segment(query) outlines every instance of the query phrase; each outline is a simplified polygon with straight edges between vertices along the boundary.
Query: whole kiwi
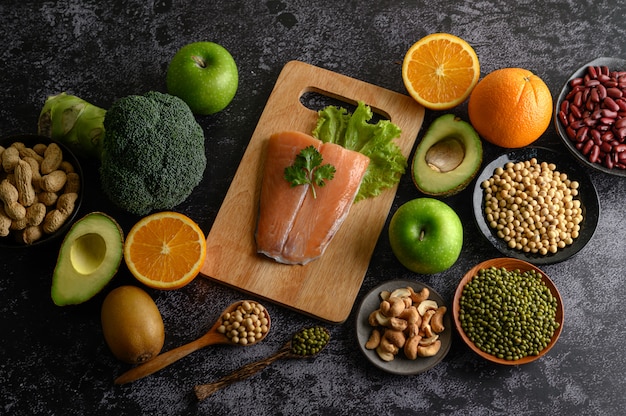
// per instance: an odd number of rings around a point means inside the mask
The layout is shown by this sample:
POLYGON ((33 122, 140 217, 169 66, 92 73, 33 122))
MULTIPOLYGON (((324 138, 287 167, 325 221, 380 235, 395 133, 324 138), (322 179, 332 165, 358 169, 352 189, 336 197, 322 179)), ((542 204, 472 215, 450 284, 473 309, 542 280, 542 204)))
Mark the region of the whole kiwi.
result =
POLYGON ((162 317, 157 306, 149 294, 139 287, 128 285, 118 287, 110 292, 103 302, 101 310, 101 319, 103 334, 108 347, 116 358, 127 363, 134 364, 142 363, 150 360, 159 354, 164 344, 165 335, 162 317))

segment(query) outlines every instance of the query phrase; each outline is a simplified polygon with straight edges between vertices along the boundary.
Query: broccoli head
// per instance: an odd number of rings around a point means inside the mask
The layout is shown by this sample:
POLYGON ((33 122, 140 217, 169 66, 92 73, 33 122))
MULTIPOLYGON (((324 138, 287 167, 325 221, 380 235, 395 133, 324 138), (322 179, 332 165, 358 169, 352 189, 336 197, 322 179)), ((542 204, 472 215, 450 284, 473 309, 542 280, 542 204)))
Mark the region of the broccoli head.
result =
POLYGON ((172 95, 152 91, 142 95, 133 95, 122 98, 115 102, 106 113, 103 124, 105 132, 102 145, 100 173, 102 188, 109 199, 121 208, 138 215, 144 215, 154 210, 170 209, 184 201, 202 179, 206 164, 203 130, 197 122, 188 106, 180 99, 172 95))

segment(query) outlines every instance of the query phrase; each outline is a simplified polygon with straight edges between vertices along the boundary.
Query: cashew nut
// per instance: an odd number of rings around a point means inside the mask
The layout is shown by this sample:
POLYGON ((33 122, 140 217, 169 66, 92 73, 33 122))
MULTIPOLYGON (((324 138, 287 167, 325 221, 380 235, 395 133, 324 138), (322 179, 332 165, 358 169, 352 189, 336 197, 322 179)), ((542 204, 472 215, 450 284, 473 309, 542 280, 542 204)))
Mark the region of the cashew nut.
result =
POLYGON ((408 359, 413 360, 417 359, 417 350, 420 342, 422 338, 420 335, 416 335, 408 338, 404 346, 403 351, 405 355, 408 359))
POLYGON ((438 339, 433 343, 427 346, 418 346, 417 349, 417 355, 421 357, 431 357, 437 354, 437 353, 440 349, 441 345, 441 341, 438 339))
POLYGON ((368 322, 373 328, 365 347, 370 350, 375 350, 378 356, 384 361, 391 361, 401 350, 408 359, 414 360, 418 357, 427 357, 435 355, 441 347, 441 341, 438 333, 444 331, 443 318, 446 312, 446 307, 438 305, 436 301, 429 299, 429 288, 423 288, 420 292, 416 292, 410 287, 380 292, 381 302, 379 308, 371 313, 368 318, 368 322))
POLYGON ((422 319, 417 310, 413 305, 403 311, 398 317, 407 321, 408 325, 407 326, 408 338, 412 337, 418 334, 419 332, 422 319))
POLYGON ((427 300, 430 294, 429 289, 425 287, 419 292, 415 292, 413 288, 409 287, 408 290, 410 294, 409 296, 410 296, 414 303, 419 303, 424 301, 427 300))
POLYGON ((403 347, 406 341, 406 338, 403 331, 394 330, 386 329, 381 340, 385 340, 399 349, 403 347))
POLYGON ((445 328, 445 327, 443 323, 443 318, 447 310, 448 309, 444 306, 440 306, 432 317, 430 322, 432 330, 436 333, 444 332, 445 328))
POLYGON ((375 328, 371 331, 370 337, 365 345, 365 348, 371 350, 377 348, 380 343, 381 339, 381 331, 375 328))
POLYGON ((438 305, 436 301, 428 299, 421 302, 417 305, 418 312, 419 312, 423 317, 428 309, 432 309, 436 310, 438 307, 438 305))
POLYGON ((430 337, 434 335, 430 322, 436 311, 435 309, 428 309, 423 316, 422 323, 420 327, 421 331, 423 332, 426 337, 430 337))
POLYGON ((391 361, 395 358, 395 354, 388 352, 383 350, 380 345, 376 348, 376 352, 380 358, 384 361, 391 361))
POLYGON ((383 314, 388 317, 396 317, 405 309, 405 305, 402 299, 398 297, 392 296, 387 299, 381 303, 380 308, 383 314))

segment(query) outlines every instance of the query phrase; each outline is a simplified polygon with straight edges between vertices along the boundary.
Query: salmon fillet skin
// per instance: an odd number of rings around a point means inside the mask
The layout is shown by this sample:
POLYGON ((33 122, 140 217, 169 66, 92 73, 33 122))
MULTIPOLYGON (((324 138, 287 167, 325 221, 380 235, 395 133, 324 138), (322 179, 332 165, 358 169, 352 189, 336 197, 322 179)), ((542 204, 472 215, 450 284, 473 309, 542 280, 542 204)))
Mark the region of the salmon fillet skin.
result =
POLYGON ((346 149, 339 145, 322 142, 307 134, 294 131, 286 131, 273 134, 269 138, 260 194, 258 223, 255 235, 258 252, 284 264, 305 264, 321 256, 348 215, 369 164, 369 158, 361 153, 346 149), (309 185, 300 185, 293 187, 284 177, 285 168, 292 165, 300 151, 309 146, 313 146, 320 152, 323 158, 322 164, 332 164, 336 170, 334 177, 321 187, 316 187, 317 198, 314 197, 309 185))

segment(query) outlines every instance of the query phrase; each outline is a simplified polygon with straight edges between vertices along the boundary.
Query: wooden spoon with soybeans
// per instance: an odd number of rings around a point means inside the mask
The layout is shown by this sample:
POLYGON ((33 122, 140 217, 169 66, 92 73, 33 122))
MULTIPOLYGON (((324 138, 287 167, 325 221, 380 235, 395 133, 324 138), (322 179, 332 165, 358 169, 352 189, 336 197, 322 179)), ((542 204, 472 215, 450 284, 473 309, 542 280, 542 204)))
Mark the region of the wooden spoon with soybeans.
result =
POLYGON ((270 330, 271 322, 268 311, 259 303, 249 300, 242 300, 232 304, 223 311, 219 318, 206 334, 194 341, 158 355, 153 359, 135 367, 115 379, 114 384, 125 384, 147 376, 156 372, 186 356, 193 352, 210 345, 225 344, 244 346, 254 345, 264 339, 270 330))

